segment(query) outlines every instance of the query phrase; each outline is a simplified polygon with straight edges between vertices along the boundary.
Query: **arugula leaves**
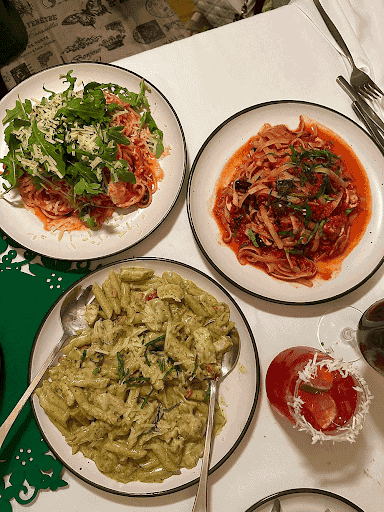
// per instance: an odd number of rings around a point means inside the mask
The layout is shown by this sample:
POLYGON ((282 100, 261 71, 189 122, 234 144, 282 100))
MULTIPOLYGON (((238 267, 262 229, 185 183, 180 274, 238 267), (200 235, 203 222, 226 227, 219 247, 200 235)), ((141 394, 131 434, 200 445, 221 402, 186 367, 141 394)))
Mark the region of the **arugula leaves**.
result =
POLYGON ((66 105, 58 110, 56 115, 60 116, 61 114, 71 122, 82 121, 87 124, 90 124, 95 121, 102 123, 104 121, 105 113, 105 106, 106 104, 104 95, 101 89, 97 89, 92 91, 83 97, 74 97, 68 101, 66 105))
POLYGON ((163 131, 159 130, 155 122, 150 113, 146 111, 141 118, 140 123, 140 129, 145 123, 148 127, 152 135, 152 151, 155 155, 157 159, 160 157, 164 150, 164 147, 162 142, 163 136, 163 131))
POLYGON ((16 165, 16 160, 15 155, 17 150, 21 144, 21 142, 15 135, 11 133, 8 138, 8 142, 9 151, 5 158, 3 158, 0 162, 2 162, 7 170, 7 174, 6 178, 10 185, 8 188, 4 183, 3 186, 6 191, 16 187, 18 180, 21 176, 23 172, 21 168, 16 165))
POLYGON ((96 221, 93 217, 92 218, 88 212, 87 214, 81 215, 80 214, 80 219, 91 229, 97 229, 98 225, 96 221))
POLYGON ((122 144, 127 146, 130 145, 130 140, 121 133, 124 127, 122 126, 113 126, 107 130, 107 136, 108 140, 111 140, 117 142, 118 144, 122 144))
POLYGON ((41 132, 37 126, 36 119, 33 119, 31 123, 32 130, 31 134, 29 138, 29 144, 33 146, 35 144, 40 148, 43 154, 48 156, 52 158, 56 163, 57 173, 60 178, 63 178, 66 172, 66 166, 63 157, 64 150, 62 145, 57 144, 53 144, 47 141, 44 136, 43 132, 41 132))
POLYGON ((13 109, 8 109, 2 121, 4 125, 8 124, 5 130, 5 140, 8 146, 8 154, 0 160, 4 167, 3 177, 10 183, 7 191, 17 186, 18 180, 25 171, 33 177, 33 181, 39 186, 44 178, 63 179, 73 187, 73 201, 82 216, 90 227, 95 223, 87 213, 81 213, 81 202, 77 203, 76 196, 88 197, 108 192, 105 171, 109 171, 109 180, 126 182, 134 184, 136 180, 135 175, 126 160, 117 158, 118 145, 130 146, 131 142, 123 133, 124 126, 111 126, 111 116, 123 107, 115 103, 107 104, 103 90, 109 91, 131 106, 141 116, 139 129, 147 127, 151 134, 148 144, 149 149, 158 159, 164 150, 163 135, 152 118, 146 92, 150 90, 142 79, 138 94, 116 84, 92 82, 85 85, 82 95, 74 92, 76 80, 71 71, 59 77, 68 85, 67 89, 61 93, 45 90, 50 94, 49 98, 43 98, 40 104, 34 107, 29 99, 22 101, 18 99, 13 109))
POLYGON ((4 125, 14 120, 18 119, 25 120, 29 120, 29 115, 32 110, 32 105, 31 101, 27 99, 23 104, 20 100, 16 100, 16 106, 12 109, 7 109, 7 113, 5 117, 4 117, 2 121, 4 125))

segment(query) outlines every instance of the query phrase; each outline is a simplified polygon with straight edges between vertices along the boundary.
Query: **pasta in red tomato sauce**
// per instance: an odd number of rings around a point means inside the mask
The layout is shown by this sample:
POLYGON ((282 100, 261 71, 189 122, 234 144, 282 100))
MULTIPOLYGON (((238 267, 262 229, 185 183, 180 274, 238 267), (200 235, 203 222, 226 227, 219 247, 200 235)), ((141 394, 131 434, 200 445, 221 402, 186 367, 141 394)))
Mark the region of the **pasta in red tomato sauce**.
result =
POLYGON ((221 230, 223 242, 234 250, 240 263, 254 265, 276 278, 312 287, 317 272, 319 262, 339 257, 344 254, 350 242, 352 224, 366 208, 366 200, 358 192, 354 178, 348 171, 342 158, 333 152, 333 142, 319 136, 317 125, 307 126, 302 115, 298 128, 293 130, 282 124, 273 126, 266 124, 243 148, 246 152, 229 181, 218 186, 213 214, 221 230))
POLYGON ((150 134, 148 128, 140 128, 140 115, 133 110, 130 105, 111 93, 105 91, 106 104, 114 103, 124 108, 112 117, 111 126, 123 126, 122 134, 130 139, 131 145, 118 144, 117 159, 126 160, 135 175, 135 184, 121 181, 115 182, 111 180, 107 169, 103 170, 107 184, 106 193, 90 197, 79 197, 74 205, 72 188, 65 180, 51 179, 46 179, 44 188, 38 188, 34 185, 33 178, 27 172, 19 179, 18 190, 23 200, 24 206, 35 213, 43 223, 46 230, 59 229, 62 235, 65 231, 83 230, 88 227, 79 216, 79 211, 84 205, 88 205, 88 214, 94 219, 97 229, 101 228, 103 223, 112 216, 116 208, 144 208, 150 206, 152 199, 152 195, 156 192, 158 179, 162 177, 162 172, 157 160, 151 153, 146 144, 150 134))

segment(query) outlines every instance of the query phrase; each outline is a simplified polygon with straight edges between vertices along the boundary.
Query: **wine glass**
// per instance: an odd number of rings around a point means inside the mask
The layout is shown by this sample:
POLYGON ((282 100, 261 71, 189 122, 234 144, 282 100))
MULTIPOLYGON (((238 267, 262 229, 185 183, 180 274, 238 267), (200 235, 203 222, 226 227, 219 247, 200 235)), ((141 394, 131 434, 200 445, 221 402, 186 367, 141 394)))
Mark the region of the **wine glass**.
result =
POLYGON ((363 356, 370 366, 383 375, 384 375, 384 298, 374 303, 364 312, 353 306, 349 306, 340 311, 333 312, 322 316, 319 322, 318 327, 317 336, 322 350, 336 359, 343 359, 344 361, 353 362, 358 360, 363 356))
POLYGON ((357 332, 357 340, 359 347, 361 353, 369 365, 384 376, 384 300, 383 299, 374 303, 367 309, 359 320, 357 332))
POLYGON ((357 337, 357 331, 359 322, 363 312, 353 306, 349 306, 341 310, 328 313, 322 316, 318 324, 317 337, 322 350, 331 356, 336 359, 343 359, 344 361, 353 362, 361 359, 361 353, 358 346, 357 337))

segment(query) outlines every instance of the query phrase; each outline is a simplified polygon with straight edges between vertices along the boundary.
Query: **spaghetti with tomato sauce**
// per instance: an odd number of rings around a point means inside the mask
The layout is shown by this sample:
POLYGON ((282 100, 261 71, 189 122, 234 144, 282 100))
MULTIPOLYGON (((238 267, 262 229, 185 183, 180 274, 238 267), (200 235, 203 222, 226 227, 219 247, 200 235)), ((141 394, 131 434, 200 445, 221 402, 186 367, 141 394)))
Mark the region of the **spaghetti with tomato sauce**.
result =
POLYGON ((18 189, 25 207, 33 212, 43 223, 46 230, 58 229, 62 232, 87 229, 90 227, 81 218, 79 213, 86 206, 88 216, 94 220, 96 229, 100 229, 105 221, 112 217, 117 208, 145 208, 151 204, 152 196, 157 190, 158 181, 163 177, 163 172, 156 158, 149 150, 146 144, 150 131, 146 128, 139 129, 140 115, 133 110, 130 105, 111 93, 105 92, 106 104, 115 103, 123 108, 111 120, 111 126, 123 126, 122 134, 131 140, 129 145, 118 144, 117 159, 126 160, 135 176, 135 183, 119 181, 115 182, 110 179, 110 174, 106 166, 103 170, 104 178, 107 185, 107 193, 91 196, 80 196, 76 198, 76 205, 71 199, 73 195, 71 187, 65 180, 55 179, 47 179, 43 187, 36 187, 31 176, 26 172, 19 180, 18 189))
POLYGON ((222 241, 233 250, 242 265, 250 264, 281 280, 312 286, 315 278, 329 279, 339 269, 343 259, 360 240, 369 221, 371 200, 369 184, 365 171, 350 147, 339 137, 328 129, 301 115, 298 129, 291 130, 285 125, 275 125, 265 124, 256 136, 252 138, 235 153, 225 166, 216 185, 214 206, 212 212, 220 229, 222 241))
POLYGON ((146 208, 151 204, 153 194, 158 190, 158 182, 163 179, 163 172, 159 162, 160 158, 169 154, 169 148, 165 149, 162 142, 163 134, 152 117, 146 91, 150 90, 142 79, 140 83, 140 91, 136 93, 116 84, 100 84, 92 81, 78 91, 74 90, 76 79, 71 71, 60 77, 70 84, 66 91, 59 93, 51 92, 51 96, 33 104, 31 100, 17 101, 14 109, 8 111, 2 122, 8 125, 4 133, 9 152, 1 161, 4 169, 2 176, 10 185, 4 185, 5 190, 17 189, 26 208, 34 213, 43 222, 45 230, 59 230, 61 239, 65 231, 101 228, 104 222, 112 216, 116 209, 146 208))

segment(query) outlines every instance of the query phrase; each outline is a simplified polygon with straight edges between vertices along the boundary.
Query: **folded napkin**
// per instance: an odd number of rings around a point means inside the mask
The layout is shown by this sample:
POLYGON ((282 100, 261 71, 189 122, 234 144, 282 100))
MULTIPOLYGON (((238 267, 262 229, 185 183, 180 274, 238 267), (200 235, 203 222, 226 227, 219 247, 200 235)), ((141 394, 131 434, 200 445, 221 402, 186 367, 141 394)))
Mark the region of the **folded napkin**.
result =
MULTIPOLYGON (((384 91, 384 59, 382 55, 384 44, 384 0, 320 0, 321 4, 341 34, 355 62, 356 66, 366 72, 377 84, 384 91)), ((317 28, 336 50, 344 57, 344 54, 331 35, 312 0, 291 0, 290 4, 295 6, 308 16, 317 28)), ((351 69, 346 59, 347 77, 351 69)), ((383 99, 380 106, 384 106, 383 99)))

